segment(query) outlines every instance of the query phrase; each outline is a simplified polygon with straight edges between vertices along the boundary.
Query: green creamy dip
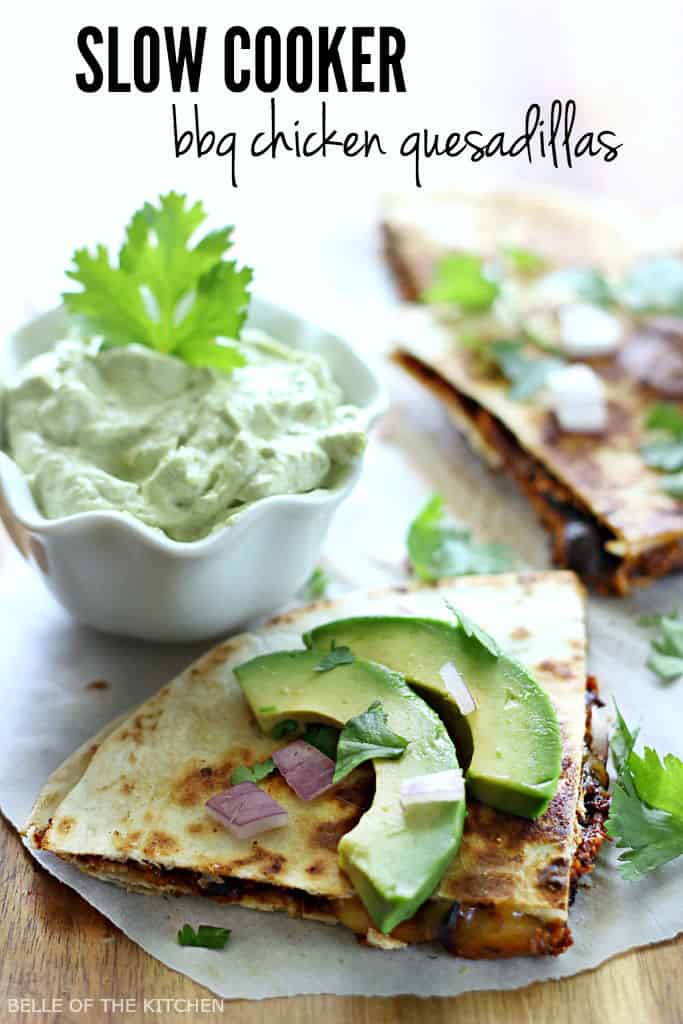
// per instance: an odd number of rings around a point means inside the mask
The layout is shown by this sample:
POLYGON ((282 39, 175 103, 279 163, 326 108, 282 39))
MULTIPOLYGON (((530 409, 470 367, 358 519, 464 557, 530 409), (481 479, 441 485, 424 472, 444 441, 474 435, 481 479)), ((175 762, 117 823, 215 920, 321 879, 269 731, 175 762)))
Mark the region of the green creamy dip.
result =
POLYGON ((229 376, 210 369, 195 368, 178 359, 138 345, 101 349, 96 342, 61 340, 53 350, 31 361, 3 392, 3 445, 27 477, 35 502, 46 517, 55 518, 92 510, 116 510, 129 514, 179 541, 194 541, 212 532, 247 504, 272 495, 302 493, 336 484, 366 446, 361 410, 343 402, 343 396, 323 358, 282 345, 261 332, 246 329, 239 343, 249 363, 229 376))

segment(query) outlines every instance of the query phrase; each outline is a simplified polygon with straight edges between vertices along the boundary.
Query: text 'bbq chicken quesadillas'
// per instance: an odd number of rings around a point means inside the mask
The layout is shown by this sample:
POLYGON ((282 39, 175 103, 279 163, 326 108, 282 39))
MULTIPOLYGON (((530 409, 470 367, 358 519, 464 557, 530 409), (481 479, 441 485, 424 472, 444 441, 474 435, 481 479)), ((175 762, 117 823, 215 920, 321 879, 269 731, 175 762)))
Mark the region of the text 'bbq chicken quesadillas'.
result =
POLYGON ((96 877, 144 893, 194 894, 229 903, 348 926, 362 940, 384 949, 439 939, 455 956, 484 957, 561 953, 571 942, 567 916, 578 878, 591 867, 601 843, 607 810, 605 750, 591 751, 591 721, 601 701, 586 678, 583 592, 570 572, 464 578, 428 588, 400 588, 328 601, 280 616, 255 633, 241 635, 221 644, 153 697, 82 746, 48 779, 24 831, 32 847, 50 852, 96 877))
POLYGON ((683 237, 681 212, 646 216, 620 204, 604 208, 589 203, 520 193, 426 196, 390 202, 384 224, 386 255, 405 299, 423 301, 408 310, 396 333, 396 361, 438 395, 455 424, 492 468, 511 474, 551 537, 554 563, 574 570, 599 591, 623 594, 683 565, 683 261, 673 255, 683 237))

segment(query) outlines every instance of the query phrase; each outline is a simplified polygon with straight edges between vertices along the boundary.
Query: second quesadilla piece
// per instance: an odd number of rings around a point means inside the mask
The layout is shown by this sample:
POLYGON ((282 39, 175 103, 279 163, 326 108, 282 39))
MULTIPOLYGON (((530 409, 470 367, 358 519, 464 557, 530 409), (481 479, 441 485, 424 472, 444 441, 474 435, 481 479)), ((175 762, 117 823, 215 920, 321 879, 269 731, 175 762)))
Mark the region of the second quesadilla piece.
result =
MULTIPOLYGON (((487 363, 486 346, 473 346, 482 322, 444 321, 416 308, 398 333, 395 360, 440 397, 453 421, 493 469, 507 472, 517 483, 550 536, 554 563, 573 569, 598 590, 621 594, 683 566, 683 505, 677 496, 666 491, 661 472, 646 463, 641 450, 648 439, 645 415, 655 402, 683 396, 683 322, 626 319, 619 348, 603 356, 577 356, 560 352, 542 332, 530 355, 549 364, 559 356, 583 363, 581 370, 601 393, 604 423, 572 429, 558 419, 546 381, 527 395, 511 386, 498 364, 487 363), (659 364, 657 389, 635 373, 638 365, 648 374, 647 361, 659 364), (551 354, 540 351, 550 341, 551 354)), ((518 193, 427 198, 412 204, 414 222, 404 206, 389 206, 385 227, 389 259, 405 298, 416 299, 428 285, 439 259, 449 252, 466 251, 487 260, 511 247, 515 252, 552 261, 549 266, 623 268, 639 254, 662 246, 676 226, 683 233, 680 216, 672 216, 666 232, 659 217, 639 218, 633 209, 618 206, 607 215, 599 205, 518 193), (429 231, 429 218, 440 221, 440 231, 429 231)), ((508 357, 523 369, 530 350, 519 347, 519 338, 529 337, 519 325, 505 326, 492 315, 491 340, 510 338, 508 357)), ((552 316, 569 307, 594 328, 598 297, 593 303, 553 297, 552 316)), ((562 386, 570 393, 579 383, 573 379, 562 386)), ((612 323, 619 329, 618 309, 612 323)))
POLYGON ((585 751, 586 717, 585 637, 583 595, 571 573, 544 573, 460 579, 434 588, 398 589, 328 601, 282 616, 255 633, 233 638, 215 649, 119 723, 76 752, 46 784, 25 831, 31 846, 51 852, 96 877, 145 893, 192 893, 263 910, 284 910, 292 915, 344 924, 367 942, 386 948, 441 938, 452 953, 475 957, 560 953, 570 942, 568 908, 578 876, 591 865, 602 840, 602 821, 606 812, 598 775, 604 777, 604 764, 585 751), (234 769, 265 760, 282 743, 260 731, 232 671, 247 660, 270 652, 303 648, 301 634, 334 619, 363 615, 410 615, 447 619, 444 597, 494 635, 499 644, 529 666, 555 705, 562 738, 562 769, 558 790, 546 812, 535 820, 517 817, 469 799, 462 845, 431 899, 387 935, 380 934, 339 864, 337 845, 370 807, 374 786, 373 771, 362 765, 335 787, 310 802, 299 799, 275 772, 258 785, 288 811, 288 825, 250 840, 236 838, 209 817, 205 802, 228 786, 234 769))
POLYGON ((646 209, 627 202, 591 198, 554 189, 509 189, 482 191, 423 192, 390 196, 385 204, 382 228, 386 259, 395 275, 404 298, 415 301, 431 283, 435 265, 444 254, 456 250, 493 256, 504 246, 530 250, 554 265, 561 267, 593 266, 623 269, 642 255, 679 251, 683 234, 683 208, 646 209))

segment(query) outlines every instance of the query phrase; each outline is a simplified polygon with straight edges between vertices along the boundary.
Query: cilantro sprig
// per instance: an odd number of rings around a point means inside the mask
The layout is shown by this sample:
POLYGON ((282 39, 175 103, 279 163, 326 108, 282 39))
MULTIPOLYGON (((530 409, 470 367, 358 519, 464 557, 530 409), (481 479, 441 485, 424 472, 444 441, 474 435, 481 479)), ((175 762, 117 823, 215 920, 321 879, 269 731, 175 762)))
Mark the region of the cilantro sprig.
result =
POLYGON ((191 240, 206 217, 201 201, 189 205, 186 196, 173 192, 160 196, 158 205, 147 203, 131 217, 117 261, 113 263, 106 247, 99 244, 93 253, 82 247, 73 254, 74 267, 66 275, 83 287, 80 291, 65 292, 62 297, 68 311, 82 320, 89 333, 103 336, 105 346, 137 343, 178 357, 195 366, 209 366, 228 372, 245 363, 245 357, 236 344, 248 310, 252 270, 224 258, 232 245, 232 226, 209 232, 193 245, 191 240))
POLYGON ((472 540, 471 531, 447 517, 443 498, 439 493, 432 495, 410 525, 407 537, 407 550, 411 566, 416 575, 425 582, 433 582, 442 578, 472 574, 500 573, 510 568, 511 558, 506 548, 500 544, 479 544, 472 540))
POLYGON ((401 756, 408 744, 407 740, 390 730, 387 723, 387 717, 380 700, 375 700, 366 711, 352 718, 346 723, 339 736, 337 747, 337 757, 333 783, 339 782, 358 766, 368 760, 378 758, 394 759, 401 756))
POLYGON ((196 932, 191 925, 185 924, 178 932, 177 937, 178 943, 182 946, 191 946, 217 950, 224 949, 231 935, 231 930, 215 926, 199 925, 196 932))
POLYGON ((617 728, 611 744, 613 762, 617 775, 613 788, 610 811, 606 825, 608 834, 614 839, 618 848, 624 850, 618 860, 621 876, 627 880, 634 880, 683 854, 683 761, 672 754, 667 754, 662 761, 656 751, 645 746, 642 758, 634 752, 638 731, 631 732, 617 708, 617 728))

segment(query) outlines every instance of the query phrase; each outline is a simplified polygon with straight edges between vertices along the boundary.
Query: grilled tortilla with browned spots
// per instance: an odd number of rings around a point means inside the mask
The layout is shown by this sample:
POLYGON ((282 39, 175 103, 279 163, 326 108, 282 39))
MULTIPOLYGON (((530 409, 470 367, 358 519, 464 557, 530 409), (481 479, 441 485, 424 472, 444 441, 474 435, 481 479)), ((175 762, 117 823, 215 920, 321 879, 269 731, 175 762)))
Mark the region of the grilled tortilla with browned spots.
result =
POLYGON ((578 874, 589 869, 602 840, 604 764, 585 755, 586 709, 584 594, 571 573, 540 573, 517 576, 468 577, 434 588, 396 589, 324 602, 282 616, 255 633, 238 636, 217 647, 158 694, 96 736, 54 773, 38 798, 25 831, 31 846, 53 853, 101 879, 147 893, 192 893, 263 910, 284 910, 292 915, 344 924, 369 943, 387 948, 440 938, 451 952, 473 958, 562 952, 571 941, 567 923, 570 900, 578 874), (377 933, 338 863, 336 849, 340 837, 354 826, 372 799, 373 772, 367 765, 312 802, 300 801, 277 774, 260 783, 289 813, 289 825, 248 842, 236 839, 207 815, 205 801, 228 785, 234 768, 266 758, 278 743, 259 732, 231 669, 256 654, 301 646, 301 633, 332 618, 369 614, 410 614, 445 617, 444 598, 448 598, 532 668, 553 699, 560 722, 564 752, 559 789, 546 814, 532 822, 469 801, 463 844, 432 899, 387 937, 377 933))
MULTIPOLYGON (((646 465, 639 451, 644 441, 643 413, 662 396, 630 375, 618 357, 585 360, 603 377, 608 405, 608 427, 601 436, 563 433, 552 414, 537 403, 518 401, 508 395, 509 385, 501 376, 484 370, 474 353, 457 343, 457 331, 414 332, 409 325, 397 340, 396 360, 442 399, 453 421, 494 469, 504 469, 522 489, 550 536, 555 564, 573 569, 599 590, 621 594, 683 566, 683 503, 663 491, 660 474, 646 465)), ((436 261, 449 251, 464 250, 490 257, 506 245, 532 250, 558 266, 599 266, 616 270, 646 253, 679 250, 683 229, 680 216, 659 217, 619 205, 609 207, 550 194, 494 193, 486 195, 446 195, 395 200, 388 207, 384 225, 386 254, 405 299, 416 299, 430 282, 436 261)), ((662 335, 683 350, 683 338, 670 336, 667 328, 662 335)))

